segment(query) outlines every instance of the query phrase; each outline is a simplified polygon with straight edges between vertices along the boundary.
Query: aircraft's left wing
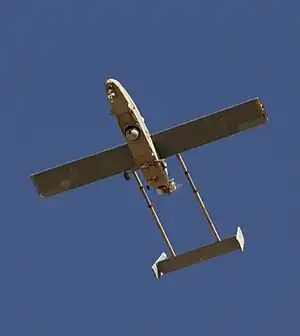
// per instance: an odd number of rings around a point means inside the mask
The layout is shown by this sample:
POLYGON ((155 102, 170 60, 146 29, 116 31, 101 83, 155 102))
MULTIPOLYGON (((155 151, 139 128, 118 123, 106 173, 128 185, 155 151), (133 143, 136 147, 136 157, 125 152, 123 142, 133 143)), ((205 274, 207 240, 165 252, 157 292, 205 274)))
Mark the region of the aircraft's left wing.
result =
POLYGON ((99 153, 93 154, 87 157, 67 163, 63 165, 56 167, 31 175, 32 181, 41 197, 44 198, 76 188, 123 172, 134 168, 135 163, 127 144, 123 144, 123 145, 109 149, 99 153))
POLYGON ((152 139, 157 150, 161 158, 166 158, 192 149, 214 141, 218 139, 230 136, 234 134, 257 126, 268 122, 267 115, 259 98, 255 98, 242 103, 222 110, 212 114, 178 125, 174 127, 157 133, 152 135, 152 139))

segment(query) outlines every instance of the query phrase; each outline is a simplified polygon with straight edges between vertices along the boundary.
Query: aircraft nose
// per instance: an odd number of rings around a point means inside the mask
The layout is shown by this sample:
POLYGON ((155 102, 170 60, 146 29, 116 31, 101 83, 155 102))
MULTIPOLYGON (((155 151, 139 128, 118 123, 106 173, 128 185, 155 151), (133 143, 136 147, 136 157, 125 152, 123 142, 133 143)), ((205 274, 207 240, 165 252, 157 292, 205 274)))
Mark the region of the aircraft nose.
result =
POLYGON ((116 87, 121 87, 121 84, 115 79, 110 78, 106 80, 106 84, 107 86, 110 85, 116 87))
POLYGON ((108 79, 105 84, 107 94, 111 93, 109 92, 113 92, 117 93, 119 90, 119 86, 117 81, 113 79, 108 79))
POLYGON ((106 81, 106 85, 110 85, 115 81, 112 79, 107 79, 106 81))
POLYGON ((113 79, 110 79, 106 80, 105 86, 107 87, 105 88, 113 87, 114 82, 113 79))
POLYGON ((117 90, 116 89, 113 79, 112 81, 112 79, 108 79, 105 84, 105 87, 107 95, 109 95, 117 90))
POLYGON ((106 93, 109 100, 111 104, 115 104, 116 102, 116 100, 123 101, 123 99, 121 99, 125 97, 124 89, 120 83, 115 79, 110 78, 106 80, 105 85, 106 93))
POLYGON ((108 99, 111 104, 115 103, 115 99, 119 96, 119 89, 117 81, 113 79, 107 79, 105 85, 106 92, 108 99))

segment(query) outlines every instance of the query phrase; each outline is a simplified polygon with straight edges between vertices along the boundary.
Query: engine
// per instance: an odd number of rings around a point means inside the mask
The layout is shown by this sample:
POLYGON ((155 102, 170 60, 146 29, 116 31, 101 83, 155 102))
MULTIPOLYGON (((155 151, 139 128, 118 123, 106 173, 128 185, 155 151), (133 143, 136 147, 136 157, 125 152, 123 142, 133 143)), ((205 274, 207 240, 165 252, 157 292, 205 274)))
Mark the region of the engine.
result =
POLYGON ((169 182, 168 186, 162 186, 157 188, 157 190, 158 194, 163 195, 169 195, 174 192, 177 188, 177 186, 174 180, 175 179, 170 179, 169 182))

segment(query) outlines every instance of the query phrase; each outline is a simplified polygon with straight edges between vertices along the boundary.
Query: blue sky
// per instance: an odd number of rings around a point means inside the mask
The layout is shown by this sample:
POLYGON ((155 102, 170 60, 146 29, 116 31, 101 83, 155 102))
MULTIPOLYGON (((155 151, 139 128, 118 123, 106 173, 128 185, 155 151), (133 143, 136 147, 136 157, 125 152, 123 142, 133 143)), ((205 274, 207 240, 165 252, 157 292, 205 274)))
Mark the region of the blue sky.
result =
MULTIPOLYGON (((295 1, 112 1, 34 1, 0 0, 0 103, 1 119, 0 145, 2 160, 1 168, 0 257, 0 335, 19 335, 201 335, 288 335, 296 333, 300 306, 298 253, 299 221, 299 152, 297 138, 299 120, 299 2, 295 1), (110 77, 118 79, 127 89, 137 104, 152 132, 225 108, 256 96, 262 99, 270 120, 269 124, 188 152, 184 158, 222 237, 231 236, 240 225, 245 235, 245 252, 230 254, 165 276, 157 282, 151 274, 151 265, 166 248, 133 180, 129 183, 119 176, 42 201, 36 193, 29 178, 31 173, 93 153, 124 142, 114 119, 109 116, 109 108, 103 84, 110 77)), ((182 186, 171 198, 150 194, 177 253, 213 242, 212 236, 176 160, 172 157, 169 161, 170 172, 182 186)))

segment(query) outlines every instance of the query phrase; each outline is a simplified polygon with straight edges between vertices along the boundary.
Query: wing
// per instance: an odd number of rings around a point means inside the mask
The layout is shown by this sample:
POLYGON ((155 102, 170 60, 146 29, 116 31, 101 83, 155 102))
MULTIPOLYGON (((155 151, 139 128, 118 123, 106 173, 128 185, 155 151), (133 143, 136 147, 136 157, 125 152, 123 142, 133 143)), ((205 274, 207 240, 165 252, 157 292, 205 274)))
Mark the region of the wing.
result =
POLYGON ((72 189, 109 177, 134 168, 135 164, 131 153, 126 143, 123 145, 97 153, 81 159, 70 162, 60 166, 56 167, 31 175, 32 181, 41 197, 43 198, 55 195, 66 191, 72 189))
POLYGON ((209 115, 181 124, 174 127, 157 133, 152 135, 152 139, 158 152, 162 158, 170 157, 176 154, 184 152, 211 142, 221 138, 226 137, 245 130, 268 122, 267 116, 265 112, 262 104, 258 98, 256 98, 231 107, 230 107, 209 115))

